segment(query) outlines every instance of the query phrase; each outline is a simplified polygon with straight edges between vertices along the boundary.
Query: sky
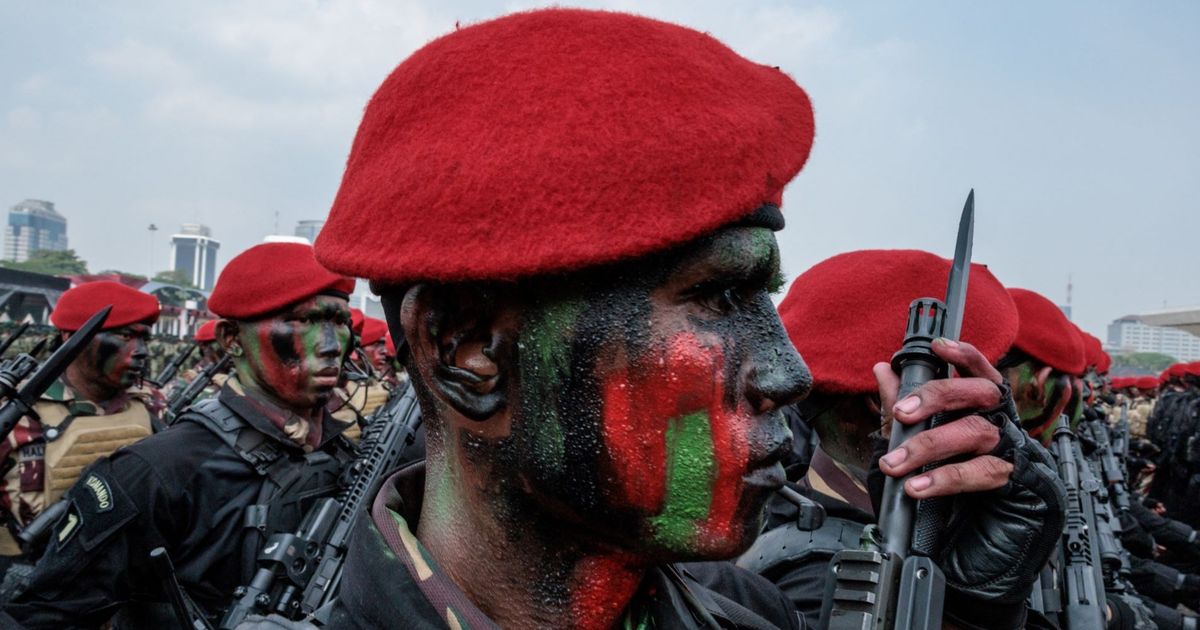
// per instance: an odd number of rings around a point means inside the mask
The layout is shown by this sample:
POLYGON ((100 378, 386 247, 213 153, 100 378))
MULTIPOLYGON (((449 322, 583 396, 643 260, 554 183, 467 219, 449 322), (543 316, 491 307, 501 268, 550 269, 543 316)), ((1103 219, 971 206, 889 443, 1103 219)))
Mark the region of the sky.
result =
MULTIPOLYGON (((1074 320, 1103 339, 1107 322, 1129 313, 1199 304, 1200 210, 1194 190, 1200 171, 1200 3, 997 2, 716 2, 696 0, 611 1, 569 4, 634 12, 707 31, 753 61, 779 66, 807 90, 815 107, 817 136, 809 162, 784 193, 787 228, 778 236, 788 279, 835 253, 866 248, 917 248, 951 256, 959 211, 969 189, 976 189, 975 261, 986 263, 1005 285, 1034 289, 1063 304, 1070 278, 1074 320)), ((169 268, 169 235, 186 222, 204 223, 222 243, 220 264, 274 232, 290 234, 298 220, 324 218, 335 194, 363 106, 390 69, 423 44, 462 25, 548 3, 408 0, 206 2, 2 3, 0 11, 0 208, 31 198, 51 200, 68 219, 70 244, 94 271, 114 268, 145 275, 169 268)))

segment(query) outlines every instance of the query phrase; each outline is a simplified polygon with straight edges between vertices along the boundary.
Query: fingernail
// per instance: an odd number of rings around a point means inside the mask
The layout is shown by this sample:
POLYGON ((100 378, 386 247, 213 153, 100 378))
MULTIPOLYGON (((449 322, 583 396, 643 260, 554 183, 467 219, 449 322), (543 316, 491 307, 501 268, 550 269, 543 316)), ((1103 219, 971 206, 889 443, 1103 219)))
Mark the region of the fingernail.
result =
POLYGON ((890 467, 896 467, 905 461, 908 455, 906 448, 901 447, 885 455, 881 460, 890 467))
POLYGON ((935 343, 940 343, 945 346, 949 348, 958 348, 958 342, 944 337, 939 337, 934 340, 935 343))
POLYGON ((930 477, 926 476, 919 476, 912 479, 909 483, 912 490, 919 491, 926 489, 931 485, 932 481, 930 477))
POLYGON ((895 405, 894 409, 899 412, 904 413, 913 413, 920 405, 920 398, 914 395, 905 398, 895 405))

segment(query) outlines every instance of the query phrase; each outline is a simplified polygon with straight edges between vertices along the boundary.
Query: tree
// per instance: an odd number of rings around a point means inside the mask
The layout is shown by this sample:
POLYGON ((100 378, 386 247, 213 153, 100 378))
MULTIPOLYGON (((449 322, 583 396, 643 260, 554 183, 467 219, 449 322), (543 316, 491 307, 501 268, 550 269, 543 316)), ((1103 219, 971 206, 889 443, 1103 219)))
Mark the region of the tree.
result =
POLYGON ((196 288, 189 277, 183 272, 176 270, 159 271, 153 278, 153 281, 180 286, 186 288, 196 288))
POLYGON ((1114 355, 1111 371, 1115 374, 1136 374, 1157 373, 1177 362, 1176 358, 1166 354, 1151 352, 1137 352, 1131 353, 1114 355))
POLYGON ((98 275, 111 274, 115 274, 126 278, 130 278, 144 281, 149 280, 146 276, 139 274, 112 269, 109 269, 98 272, 98 275))
POLYGON ((12 269, 51 275, 78 275, 88 273, 86 263, 78 257, 73 249, 65 250, 34 250, 26 261, 18 262, 10 260, 0 261, 0 265, 12 269))

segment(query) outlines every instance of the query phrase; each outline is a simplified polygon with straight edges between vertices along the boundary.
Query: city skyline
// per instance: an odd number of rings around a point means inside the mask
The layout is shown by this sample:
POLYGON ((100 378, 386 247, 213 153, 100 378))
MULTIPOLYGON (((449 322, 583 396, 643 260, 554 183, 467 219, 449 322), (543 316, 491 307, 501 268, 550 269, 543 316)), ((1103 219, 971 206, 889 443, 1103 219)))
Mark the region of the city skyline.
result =
MULTIPOLYGON (((1008 286, 1031 288, 1062 304, 1072 277, 1074 321, 1102 338, 1110 321, 1127 313, 1200 303, 1200 289, 1188 274, 1197 264, 1191 238, 1200 228, 1189 183, 1200 168, 1200 72, 1200 6, 1180 1, 1141 6, 1094 4, 901 6, 769 1, 744 6, 713 2, 593 0, 580 5, 637 12, 707 31, 754 61, 779 66, 810 92, 817 116, 817 136, 810 163, 784 194, 785 230, 778 235, 787 279, 835 253, 864 248, 918 248, 950 256, 957 213, 969 187, 977 193, 976 258, 1008 286)), ((421 44, 463 25, 544 2, 295 2, 267 0, 261 3, 185 2, 149 6, 120 1, 99 6, 9 5, 0 8, 0 19, 25 25, 1 43, 0 120, 0 197, 11 203, 28 196, 56 200, 71 218, 72 245, 93 269, 121 269, 145 275, 151 241, 156 257, 168 249, 170 228, 185 221, 207 224, 222 241, 222 260, 302 220, 323 218, 335 193, 363 105, 389 70, 421 44), (151 222, 165 227, 162 233, 146 233, 151 222)))

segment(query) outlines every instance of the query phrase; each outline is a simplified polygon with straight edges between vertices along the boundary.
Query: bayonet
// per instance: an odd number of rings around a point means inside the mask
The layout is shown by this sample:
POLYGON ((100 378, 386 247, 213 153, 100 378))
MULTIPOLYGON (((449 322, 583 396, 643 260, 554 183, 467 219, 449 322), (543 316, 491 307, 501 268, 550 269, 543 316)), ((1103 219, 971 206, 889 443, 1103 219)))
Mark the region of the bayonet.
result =
POLYGON ((14 342, 25 333, 29 326, 28 321, 20 325, 12 334, 8 336, 0 346, 0 357, 2 357, 9 349, 14 342))

